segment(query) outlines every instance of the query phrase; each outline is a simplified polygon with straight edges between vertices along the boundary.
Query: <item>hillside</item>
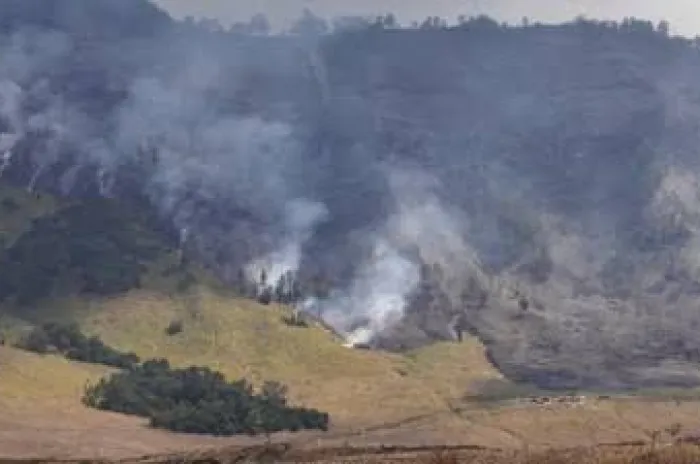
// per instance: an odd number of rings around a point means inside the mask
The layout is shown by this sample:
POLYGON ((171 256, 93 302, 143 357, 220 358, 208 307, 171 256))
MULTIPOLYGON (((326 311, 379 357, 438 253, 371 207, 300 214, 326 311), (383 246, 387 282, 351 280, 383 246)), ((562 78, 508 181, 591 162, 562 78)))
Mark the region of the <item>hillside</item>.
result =
MULTIPOLYGON (((126 391, 142 416, 158 416, 160 425, 187 422, 196 430, 248 432, 304 428, 306 413, 317 414, 316 428, 329 431, 274 435, 301 448, 377 444, 452 443, 514 448, 646 440, 698 429, 700 250, 700 130, 700 42, 670 36, 668 26, 628 17, 620 22, 582 19, 559 25, 503 25, 486 17, 464 18, 449 28, 438 18, 403 28, 390 16, 329 29, 308 13, 290 34, 271 34, 261 17, 227 31, 210 22, 174 21, 149 0, 72 0, 61 6, 48 0, 9 0, 0 25, 0 346, 0 450, 16 456, 36 454, 124 456, 212 444, 251 444, 263 439, 188 437, 147 429, 146 421, 84 409, 79 391, 110 371, 56 357, 103 362, 120 358, 105 347, 168 360, 174 367, 207 366, 222 374, 196 369, 172 373, 167 363, 124 364, 117 391, 126 391), (72 323, 92 339, 58 333, 42 357, 16 350, 14 343, 45 322, 72 323), (321 411, 287 411, 283 388, 260 393, 227 383, 242 378, 289 389, 289 402, 321 411), (288 324, 293 306, 312 323, 308 328, 288 324)), ((109 409, 93 389, 90 405, 109 409)))
MULTIPOLYGON (((5 186, 0 199, 14 198, 19 206, 12 214, 0 216, 0 232, 14 235, 0 261, 7 262, 19 246, 30 237, 39 244, 56 240, 50 249, 44 249, 42 253, 16 259, 29 283, 46 275, 47 264, 54 261, 66 267, 47 271, 60 275, 59 285, 54 292, 25 304, 19 304, 11 293, 0 311, 0 331, 10 343, 18 339, 23 329, 31 325, 49 321, 77 323, 86 334, 98 336, 110 346, 137 354, 143 359, 163 357, 180 366, 201 365, 220 370, 232 379, 243 377, 257 383, 267 380, 277 380, 289 385, 294 400, 332 411, 338 424, 373 424, 378 421, 391 421, 444 409, 447 401, 459 398, 466 392, 471 382, 501 376, 488 362, 478 341, 470 339, 459 345, 438 345, 428 350, 402 356, 342 347, 343 341, 318 323, 305 329, 289 326, 282 320, 292 314, 290 309, 275 305, 265 306, 241 297, 219 286, 211 286, 194 267, 179 268, 166 239, 149 229, 142 229, 130 215, 116 210, 112 221, 122 223, 121 227, 105 227, 105 214, 89 209, 79 215, 94 222, 97 228, 81 232, 83 226, 68 222, 69 233, 85 242, 99 243, 103 248, 112 242, 116 248, 113 254, 86 246, 72 248, 50 231, 41 232, 44 223, 65 223, 66 211, 82 211, 83 203, 57 201, 50 196, 36 197, 5 186), (151 243, 151 248, 163 247, 162 256, 142 254, 142 277, 133 288, 115 287, 106 292, 81 287, 82 275, 88 272, 93 278, 99 269, 113 269, 136 243, 151 243), (170 336, 165 332, 168 325, 176 320, 184 323, 182 333, 170 336), (192 271, 193 284, 185 289, 177 290, 177 280, 192 271), (52 260, 49 255, 64 247, 66 259, 52 260), (377 416, 376 404, 382 404, 383 412, 377 416), (53 202, 53 208, 44 207, 47 202, 53 202)), ((33 285, 25 286, 33 298, 39 293, 33 285)), ((105 279, 112 279, 113 272, 103 272, 105 279)), ((38 245, 26 246, 33 253, 38 245)), ((50 278, 44 285, 53 285, 50 278)))
POLYGON ((0 230, 5 248, 0 260, 17 266, 32 285, 36 275, 45 287, 36 292, 34 285, 8 286, 4 279, 4 301, 0 307, 0 334, 7 344, 0 346, 0 448, 8 456, 129 456, 258 442, 247 438, 219 439, 180 435, 148 429, 141 419, 87 409, 79 402, 84 387, 110 372, 107 368, 68 361, 58 356, 29 354, 10 347, 32 326, 45 322, 76 323, 87 335, 96 335, 113 348, 137 353, 142 359, 164 357, 176 366, 208 366, 225 374, 230 380, 246 378, 258 385, 269 379, 287 384, 291 402, 328 411, 333 419, 330 433, 280 434, 275 440, 291 440, 299 447, 388 444, 475 444, 500 447, 555 446, 646 439, 652 429, 662 430, 680 423, 685 430, 697 427, 696 404, 691 392, 681 404, 670 401, 625 400, 591 401, 582 408, 557 407, 533 408, 510 402, 492 404, 481 399, 521 396, 537 392, 510 384, 489 361, 484 345, 472 335, 460 342, 443 342, 399 353, 346 348, 334 332, 312 318, 310 327, 293 327, 284 321, 292 315, 291 308, 274 304, 264 305, 238 295, 180 256, 171 239, 156 223, 108 201, 93 203, 34 194, 5 185, 0 189, 0 230), (169 336, 165 330, 172 322, 181 322, 183 331, 169 336), (18 300, 14 292, 27 288, 28 301, 18 300), (52 244, 40 253, 35 252, 44 243, 52 244), (113 222, 110 228, 100 227, 106 219, 113 222), (115 267, 129 272, 111 273, 115 267), (137 251, 147 245, 148 253, 137 251))
MULTIPOLYGON (((276 35, 254 25, 227 30, 208 23, 172 20, 148 0, 75 0, 65 7, 34 8, 45 0, 8 0, 8 16, 0 23, 0 52, 6 55, 0 87, 0 146, 2 179, 25 190, 96 201, 69 211, 57 222, 43 222, 40 237, 28 237, 14 253, 15 261, 31 262, 32 250, 55 259, 45 267, 54 275, 68 254, 84 248, 84 240, 71 241, 63 225, 78 226, 90 238, 96 227, 80 220, 86 209, 113 225, 112 245, 126 234, 104 203, 130 204, 134 214, 157 219, 170 233, 170 251, 183 245, 189 257, 232 286, 258 285, 265 269, 271 287, 290 283, 292 299, 314 303, 312 310, 350 340, 399 352, 453 339, 456 320, 486 343, 490 357, 510 379, 558 389, 700 386, 700 349, 695 326, 700 324, 694 302, 700 283, 697 261, 700 186, 697 163, 700 55, 695 41, 670 36, 668 26, 630 17, 618 22, 580 19, 564 24, 506 26, 486 17, 466 18, 450 28, 437 19, 402 28, 389 17, 331 30, 308 16, 293 33, 276 35)), ((119 258, 119 270, 77 265, 65 279, 88 291, 107 293, 142 282, 141 253, 161 252, 143 243, 123 252, 91 240, 89 246, 119 258)), ((65 288, 53 277, 34 278, 36 269, 8 269, 9 292, 23 299, 65 288)))
MULTIPOLYGON (((88 334, 97 334, 110 345, 135 352, 143 357, 165 357, 180 366, 201 365, 217 369, 232 379, 244 377, 254 381, 279 380, 289 386, 291 400, 295 403, 320 408, 333 414, 333 430, 327 439, 345 435, 352 430, 374 429, 391 431, 406 421, 416 421, 440 429, 450 423, 449 403, 468 391, 471 381, 501 377, 487 362, 480 344, 473 339, 456 346, 436 346, 429 352, 400 356, 346 348, 330 333, 319 326, 301 329, 287 326, 281 319, 290 311, 279 307, 265 307, 246 301, 223 297, 205 289, 186 299, 177 299, 145 291, 136 291, 124 296, 107 299, 70 299, 34 314, 34 320, 76 320, 88 334), (166 335, 165 330, 170 320, 184 320, 184 332, 174 336, 166 335), (443 370, 453 375, 433 376, 433 370, 443 370)), ((18 453, 26 453, 35 445, 42 449, 56 449, 61 453, 91 455, 100 442, 97 436, 114 428, 117 435, 136 432, 144 427, 139 420, 88 410, 79 403, 84 385, 106 373, 106 369, 71 362, 49 355, 43 357, 4 347, 1 352, 0 379, 4 414, 0 429, 0 444, 16 442, 18 453), (84 448, 55 442, 72 430, 83 430, 84 448), (13 430, 20 430, 36 432, 17 436, 13 430), (93 424, 93 434, 82 423, 93 424)), ((160 431, 146 434, 158 438, 149 448, 147 439, 110 445, 118 456, 184 449, 174 436, 167 440, 160 431)), ((22 327, 19 321, 4 317, 8 339, 22 327)), ((224 443, 220 440, 189 438, 183 441, 191 446, 224 443)))
MULTIPOLYGON (((399 355, 346 348, 333 332, 316 322, 305 328, 289 326, 284 320, 292 315, 292 309, 277 305, 264 305, 238 296, 209 279, 197 267, 175 261, 176 250, 169 249, 167 237, 159 235, 156 230, 139 226, 140 222, 126 211, 100 212, 82 202, 61 200, 49 195, 34 195, 5 185, 0 193, 0 203, 14 206, 0 216, 0 233, 7 237, 0 261, 19 267, 26 280, 21 287, 8 287, 9 274, 5 268, 3 302, 0 308, 0 334, 5 343, 0 352, 0 388, 4 434, 21 424, 38 431, 37 437, 20 440, 30 450, 32 441, 62 450, 60 443, 53 443, 47 430, 84 430, 80 423, 94 421, 98 429, 116 427, 142 429, 141 421, 85 409, 79 400, 85 385, 107 374, 107 368, 71 362, 54 355, 39 356, 11 348, 32 326, 46 322, 75 323, 88 335, 97 335, 111 347, 136 353, 143 359, 166 357, 175 366, 208 366, 225 374, 230 380, 245 378, 259 385, 266 380, 277 380, 289 386, 291 402, 331 412, 334 429, 345 430, 388 426, 418 417, 430 417, 448 413, 450 404, 460 399, 475 382, 502 377, 487 361, 482 345, 473 338, 458 344, 437 345, 425 350, 399 355), (150 243, 160 254, 141 254, 136 280, 115 280, 136 283, 132 288, 81 285, 86 272, 104 276, 94 282, 112 282, 114 273, 99 270, 117 267, 134 243, 150 243), (74 247, 70 240, 56 239, 54 229, 44 225, 62 224, 83 240, 74 247), (110 213, 124 222, 118 227, 92 229, 90 220, 101 226, 110 213), (113 254, 84 245, 93 242, 116 247, 113 254), (165 329, 173 322, 181 322, 183 331, 169 336, 165 329), (53 291, 41 293, 34 289, 35 278, 53 291), (54 243, 28 259, 22 253, 34 253, 42 243, 54 243), (181 289, 177 284, 183 275, 190 275, 189 285, 181 289), (27 288, 28 301, 19 300, 14 293, 27 288), (57 253, 66 253, 60 261, 50 258, 57 253), (61 267, 47 268, 49 262, 61 267), (71 217, 84 218, 73 223, 71 217)), ((122 448, 136 454, 144 442, 137 441, 122 448)), ((109 211, 113 208, 106 202, 100 207, 109 211)))
MULTIPOLYGON (((70 299, 42 310, 41 319, 77 320, 88 333, 98 334, 115 347, 135 351, 143 357, 164 356, 181 366, 204 365, 214 367, 233 379, 244 376, 254 380, 279 380, 289 385, 291 401, 329 411, 334 419, 330 433, 280 434, 275 440, 290 441, 297 447, 394 444, 401 445, 474 444, 492 447, 520 448, 526 444, 535 447, 559 447, 649 440, 654 430, 697 430, 697 401, 689 394, 685 400, 632 398, 597 400, 592 396, 581 406, 531 406, 512 403, 494 404, 463 400, 464 395, 484 393, 485 380, 502 378, 486 360, 483 346, 472 338, 462 343, 439 344, 403 355, 344 348, 333 335, 318 326, 302 329, 287 326, 281 319, 287 310, 224 297, 203 288, 185 300, 144 291, 107 299, 70 299), (184 320, 184 332, 174 336, 165 335, 165 328, 172 319, 184 320)), ((105 368, 69 362, 53 355, 39 356, 0 346, 0 402, 4 412, 0 424, 0 448, 6 456, 94 456, 127 457, 155 453, 192 451, 197 448, 260 443, 260 440, 238 437, 226 439, 179 435, 147 429, 141 420, 87 409, 78 402, 83 386, 108 372, 105 368)), ((7 323, 12 334, 18 324, 7 323)), ((491 388, 502 388, 492 382, 491 388)))
POLYGON ((331 411, 337 425, 376 425, 447 409, 447 400, 456 400, 468 392, 470 382, 501 377, 487 361, 479 342, 470 339, 459 345, 435 346, 429 351, 403 356, 345 348, 333 334, 316 325, 309 328, 290 327, 283 322, 283 317, 292 313, 284 308, 258 305, 249 301, 220 296, 210 290, 200 289, 187 298, 177 299, 145 291, 135 291, 124 296, 107 299, 71 299, 41 310, 41 316, 34 314, 35 320, 77 321, 86 333, 97 335, 108 344, 122 350, 133 351, 143 358, 164 357, 179 366, 201 365, 211 367, 234 379, 243 377, 260 384, 263 380, 277 380, 289 385, 292 400, 331 411), (173 336, 166 335, 165 328, 174 320, 184 321, 184 332, 173 336), (446 374, 434 376, 433 371, 446 374))

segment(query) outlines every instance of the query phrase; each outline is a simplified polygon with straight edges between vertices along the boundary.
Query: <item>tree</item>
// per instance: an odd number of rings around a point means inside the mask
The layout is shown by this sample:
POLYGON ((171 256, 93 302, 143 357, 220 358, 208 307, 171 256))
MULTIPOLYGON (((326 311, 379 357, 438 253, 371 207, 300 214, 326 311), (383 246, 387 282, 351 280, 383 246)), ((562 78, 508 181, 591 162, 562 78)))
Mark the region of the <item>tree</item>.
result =
POLYGON ((51 341, 47 333, 41 328, 37 328, 33 330, 17 344, 17 348, 41 354, 47 353, 50 349, 51 345, 51 341))
POLYGON ((284 385, 275 381, 265 381, 261 389, 260 397, 264 400, 279 407, 287 406, 287 398, 288 388, 284 385))
POLYGON ((294 34, 309 37, 315 37, 323 35, 328 32, 328 25, 325 20, 315 15, 312 11, 306 8, 303 11, 302 15, 293 25, 290 32, 294 34))
POLYGON ((249 22, 249 31, 251 34, 262 35, 268 35, 271 30, 271 26, 268 19, 264 14, 259 13, 253 16, 252 16, 249 22))
POLYGON ((65 292, 69 288, 76 288, 83 293, 110 295, 139 287, 142 275, 146 272, 147 264, 169 250, 165 236, 158 232, 153 224, 138 213, 126 210, 116 203, 108 200, 99 199, 86 201, 63 209, 53 214, 34 220, 29 230, 20 236, 0 258, 0 298, 14 298, 19 305, 33 304, 40 299, 65 292))
POLYGON ((372 23, 370 19, 360 16, 341 16, 333 20, 333 30, 337 32, 350 31, 361 30, 368 29, 372 23))
POLYGON ((374 25, 382 29, 393 29, 399 26, 396 17, 390 13, 383 16, 378 16, 375 21, 374 25))

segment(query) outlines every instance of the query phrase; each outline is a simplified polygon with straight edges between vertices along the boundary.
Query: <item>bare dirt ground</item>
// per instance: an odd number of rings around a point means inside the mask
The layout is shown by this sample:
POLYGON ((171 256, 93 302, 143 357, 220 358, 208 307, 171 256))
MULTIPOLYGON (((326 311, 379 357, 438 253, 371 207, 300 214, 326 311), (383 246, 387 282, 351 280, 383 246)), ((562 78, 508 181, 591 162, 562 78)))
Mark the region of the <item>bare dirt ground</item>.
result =
POLYGON ((98 460, 6 460, 0 459, 0 464, 85 464, 89 462, 105 464, 177 464, 193 463, 202 464, 266 463, 328 463, 387 464, 392 463, 455 464, 461 463, 476 464, 697 464, 700 460, 700 446, 695 444, 677 443, 668 446, 643 444, 620 444, 612 446, 584 447, 564 449, 537 450, 487 449, 475 447, 388 447, 366 448, 347 447, 306 450, 296 449, 287 445, 277 445, 273 444, 242 447, 229 447, 185 453, 146 456, 118 461, 98 460))

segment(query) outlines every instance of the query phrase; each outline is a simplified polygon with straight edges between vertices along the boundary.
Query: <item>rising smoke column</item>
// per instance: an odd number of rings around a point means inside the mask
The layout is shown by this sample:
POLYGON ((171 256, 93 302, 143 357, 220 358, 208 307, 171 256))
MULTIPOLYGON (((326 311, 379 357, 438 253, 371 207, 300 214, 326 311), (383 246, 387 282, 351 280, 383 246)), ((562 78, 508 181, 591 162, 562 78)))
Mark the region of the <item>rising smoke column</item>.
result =
MULTIPOLYGON (((140 189, 180 233, 180 241, 228 278, 244 267, 253 281, 265 267, 270 284, 285 271, 305 271, 321 260, 341 264, 320 266, 335 287, 328 298, 307 302, 352 343, 367 343, 405 323, 421 330, 428 322, 447 327, 457 313, 463 315, 507 373, 546 385, 623 384, 696 380, 699 276, 697 129, 700 61, 692 47, 670 54, 666 40, 611 29, 595 39, 572 29, 570 41, 548 36, 548 30, 512 31, 360 31, 306 42, 293 37, 243 38, 184 26, 172 36, 147 37, 137 44, 119 39, 86 61, 99 77, 83 71, 63 75, 56 69, 75 71, 84 56, 65 34, 44 30, 13 33, 2 39, 0 61, 0 174, 31 190, 59 185, 61 193, 82 192, 87 181, 99 195, 118 197, 130 188, 140 189), (435 309, 416 304, 426 269, 441 298, 435 309), (124 188, 124 177, 139 181, 124 188), (108 101, 98 113, 87 110, 108 101)), ((424 344, 444 335, 436 331, 418 341, 424 344)))
POLYGON ((318 314, 346 338, 348 346, 369 344, 401 322, 404 317, 411 297, 421 282, 420 268, 425 265, 440 266, 446 270, 442 283, 444 291, 455 298, 463 278, 470 275, 478 279, 484 279, 478 257, 462 238, 465 227, 460 221, 458 212, 446 209, 435 191, 439 188, 439 183, 433 178, 407 167, 384 166, 383 170, 391 187, 395 209, 381 226, 366 235, 366 240, 372 243, 371 250, 358 267, 354 278, 347 288, 334 290, 329 298, 321 300, 314 299, 306 303, 306 310, 318 314))
POLYGON ((295 275, 299 271, 302 258, 303 247, 312 236, 317 225, 327 217, 328 212, 323 204, 305 199, 294 199, 287 204, 285 210, 285 218, 279 247, 270 253, 256 259, 246 265, 246 276, 251 282, 255 282, 259 287, 259 292, 264 290, 263 286, 275 286, 285 274, 291 273, 295 275), (261 282, 261 275, 266 274, 266 282, 261 282))
POLYGON ((97 192, 105 198, 119 193, 118 179, 124 172, 141 175, 140 186, 163 216, 171 220, 182 236, 217 258, 231 276, 250 259, 273 256, 284 270, 298 268, 302 246, 318 222, 326 215, 325 206, 307 196, 303 186, 302 146, 293 123, 278 115, 262 112, 240 114, 218 103, 219 94, 236 91, 238 75, 222 69, 231 64, 221 43, 197 35, 197 40, 179 38, 175 45, 166 38, 155 37, 143 45, 145 59, 125 82, 125 98, 97 120, 83 111, 81 105, 64 97, 44 75, 55 65, 60 65, 76 51, 70 39, 62 33, 45 31, 31 32, 21 31, 9 37, 4 45, 0 70, 0 176, 20 157, 22 158, 22 180, 29 191, 33 191, 57 163, 71 161, 56 183, 61 193, 70 194, 87 171, 92 172, 97 192), (219 257, 226 248, 234 250, 232 258, 219 257), (13 150, 18 142, 24 142, 24 150, 13 150))

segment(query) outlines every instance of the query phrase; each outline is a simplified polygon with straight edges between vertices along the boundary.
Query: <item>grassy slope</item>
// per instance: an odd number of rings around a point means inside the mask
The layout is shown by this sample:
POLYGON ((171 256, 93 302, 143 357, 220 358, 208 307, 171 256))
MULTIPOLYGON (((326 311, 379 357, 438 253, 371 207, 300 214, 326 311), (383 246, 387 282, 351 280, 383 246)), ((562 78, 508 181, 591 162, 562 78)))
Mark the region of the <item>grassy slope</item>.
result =
MULTIPOLYGON (((60 302, 33 315, 43 320, 70 319, 79 322, 87 333, 100 335, 108 344, 126 350, 132 350, 144 357, 165 357, 177 365, 206 365, 220 370, 232 379, 244 377, 257 382, 267 379, 282 381, 290 387, 290 395, 295 402, 329 411, 332 415, 335 427, 343 437, 347 430, 376 427, 371 438, 384 441, 382 429, 400 430, 403 422, 418 417, 418 427, 463 429, 464 421, 449 412, 448 401, 452 392, 458 397, 464 394, 472 380, 501 376, 486 362, 481 345, 474 339, 459 345, 438 345, 410 356, 399 356, 344 348, 333 335, 318 325, 304 329, 289 327, 281 320, 287 309, 275 306, 264 307, 248 301, 224 297, 207 290, 201 290, 189 299, 175 299, 156 293, 141 291, 117 298, 90 301, 81 299, 60 302), (184 332, 175 336, 166 336, 165 329, 171 320, 185 320, 184 332), (456 373, 454 377, 433 374, 442 368, 456 373)), ((6 356, 4 365, 0 365, 0 396, 5 397, 5 406, 16 413, 15 424, 26 422, 26 417, 42 417, 50 410, 77 424, 100 413, 87 410, 80 405, 79 398, 83 386, 108 371, 93 366, 71 363, 54 356, 38 356, 3 347, 6 356)), ((7 323, 9 333, 16 334, 24 324, 7 323)), ((103 437, 102 424, 94 428, 96 436, 103 437)), ((2 442, 3 425, 0 420, 0 446, 2 442)), ((164 447, 154 447, 150 452, 163 451, 164 447)), ((142 427, 136 422, 130 422, 132 428, 142 427)), ((172 447, 176 443, 167 443, 162 446, 172 447)))
POLYGON ((99 335, 106 343, 121 349, 134 351, 144 358, 163 357, 178 365, 206 365, 221 371, 231 378, 244 377, 258 383, 264 380, 277 380, 289 384, 291 396, 295 401, 330 411, 339 423, 374 424, 447 409, 446 396, 458 397, 464 394, 472 380, 500 376, 487 362, 477 341, 469 340, 460 345, 439 345, 410 357, 346 349, 330 333, 319 326, 302 329, 288 326, 281 320, 288 310, 277 306, 262 306, 252 302, 223 296, 201 288, 189 297, 175 299, 154 292, 142 291, 109 300, 80 300, 66 301, 52 309, 43 309, 43 318, 64 317, 68 314, 82 325, 86 332, 99 335), (184 320, 184 332, 174 336, 165 335, 165 329, 172 320, 184 320), (454 372, 455 376, 433 375, 435 371, 454 372))
POLYGON ((79 406, 82 392, 86 382, 94 380, 107 373, 106 369, 96 366, 72 363, 59 357, 49 356, 44 357, 5 347, 0 347, 0 404, 6 407, 11 404, 15 408, 28 407, 38 402, 48 406, 66 407, 79 406))
MULTIPOLYGON (((591 400, 583 408, 553 407, 486 407, 458 402, 473 382, 500 376, 487 362, 480 344, 472 338, 461 344, 452 343, 440 344, 403 356, 346 349, 329 333, 320 327, 304 329, 288 327, 281 321, 286 309, 274 306, 266 307, 200 290, 195 299, 173 299, 156 293, 138 292, 108 300, 72 300, 43 310, 42 318, 69 317, 79 321, 87 332, 98 334, 109 344, 136 352, 144 357, 166 357, 178 365, 207 365, 220 370, 232 378, 246 377, 255 381, 264 379, 279 380, 288 384, 295 401, 332 412, 336 429, 322 442, 327 445, 389 443, 477 443, 488 446, 573 445, 648 439, 650 431, 664 429, 678 422, 685 431, 699 428, 698 402, 621 400, 598 402, 591 400), (171 338, 163 330, 174 319, 185 320, 184 332, 171 338)), ((6 349, 5 361, 0 372, 0 397, 20 399, 11 402, 41 407, 36 412, 44 414, 45 406, 64 410, 77 420, 87 413, 78 405, 78 393, 83 384, 106 371, 93 367, 73 364, 54 357, 39 357, 6 349), (5 380, 8 367, 11 374, 9 382, 5 380)), ((312 436, 309 445, 317 444, 312 436)))
MULTIPOLYGON (((253 381, 278 380, 289 385, 292 400, 330 412, 340 433, 332 433, 323 441, 329 444, 353 443, 478 443, 492 446, 569 444, 644 439, 646 431, 661 429, 677 422, 687 428, 698 428, 697 403, 624 401, 588 404, 584 409, 552 408, 486 408, 461 404, 459 400, 476 382, 502 377, 486 360, 483 346, 473 338, 461 343, 441 343, 403 356, 345 349, 331 333, 319 326, 303 329, 290 327, 281 322, 286 309, 228 297, 202 286, 187 297, 142 290, 115 298, 90 300, 83 298, 58 301, 33 311, 32 319, 76 320, 86 332, 100 335, 109 345, 136 352, 143 357, 165 357, 178 365, 207 365, 222 371, 231 378, 245 377, 253 381), (163 330, 176 318, 185 322, 184 333, 170 337, 163 330), (370 432, 347 435, 349 429, 366 429, 370 432)), ((37 356, 0 346, 0 445, 22 452, 91 454, 96 448, 108 453, 152 452, 210 442, 202 438, 183 438, 141 429, 141 421, 86 409, 78 401, 84 385, 109 372, 99 367, 72 363, 53 356, 37 356), (40 443, 51 445, 47 449, 34 447, 40 443)), ((31 219, 52 211, 61 204, 48 197, 27 196, 24 192, 0 187, 0 201, 11 196, 21 207, 10 212, 0 208, 0 234, 11 240, 26 230, 31 219)), ((28 324, 0 307, 0 333, 13 340, 28 324)))
MULTIPOLYGON (((484 358, 482 346, 474 339, 459 345, 443 344, 406 357, 344 348, 331 334, 319 326, 303 329, 290 327, 281 322, 286 310, 276 306, 265 307, 249 301, 223 296, 201 286, 189 296, 169 296, 157 291, 136 291, 118 298, 90 300, 82 298, 52 302, 50 306, 32 310, 29 318, 41 320, 56 319, 61 320, 72 319, 82 325, 86 332, 96 334, 115 347, 136 352, 143 358, 164 357, 177 365, 206 365, 220 370, 232 378, 245 377, 252 381, 279 380, 289 385, 292 398, 296 401, 330 411, 338 423, 374 424, 384 421, 390 422, 447 409, 447 400, 462 396, 473 379, 500 377, 484 358), (185 321, 185 332, 171 338, 163 330, 175 319, 185 321)), ((0 231, 12 240, 28 228, 33 218, 55 211, 62 203, 48 196, 38 197, 16 189, 0 186, 0 231), (3 211, 2 200, 10 197, 18 207, 3 211)), ((11 341, 26 323, 0 311, 0 333, 11 341)), ((56 364, 56 369, 67 368, 68 363, 56 364)), ((156 284, 148 287, 165 288, 156 284)), ((32 370, 31 364, 23 368, 32 370)))

